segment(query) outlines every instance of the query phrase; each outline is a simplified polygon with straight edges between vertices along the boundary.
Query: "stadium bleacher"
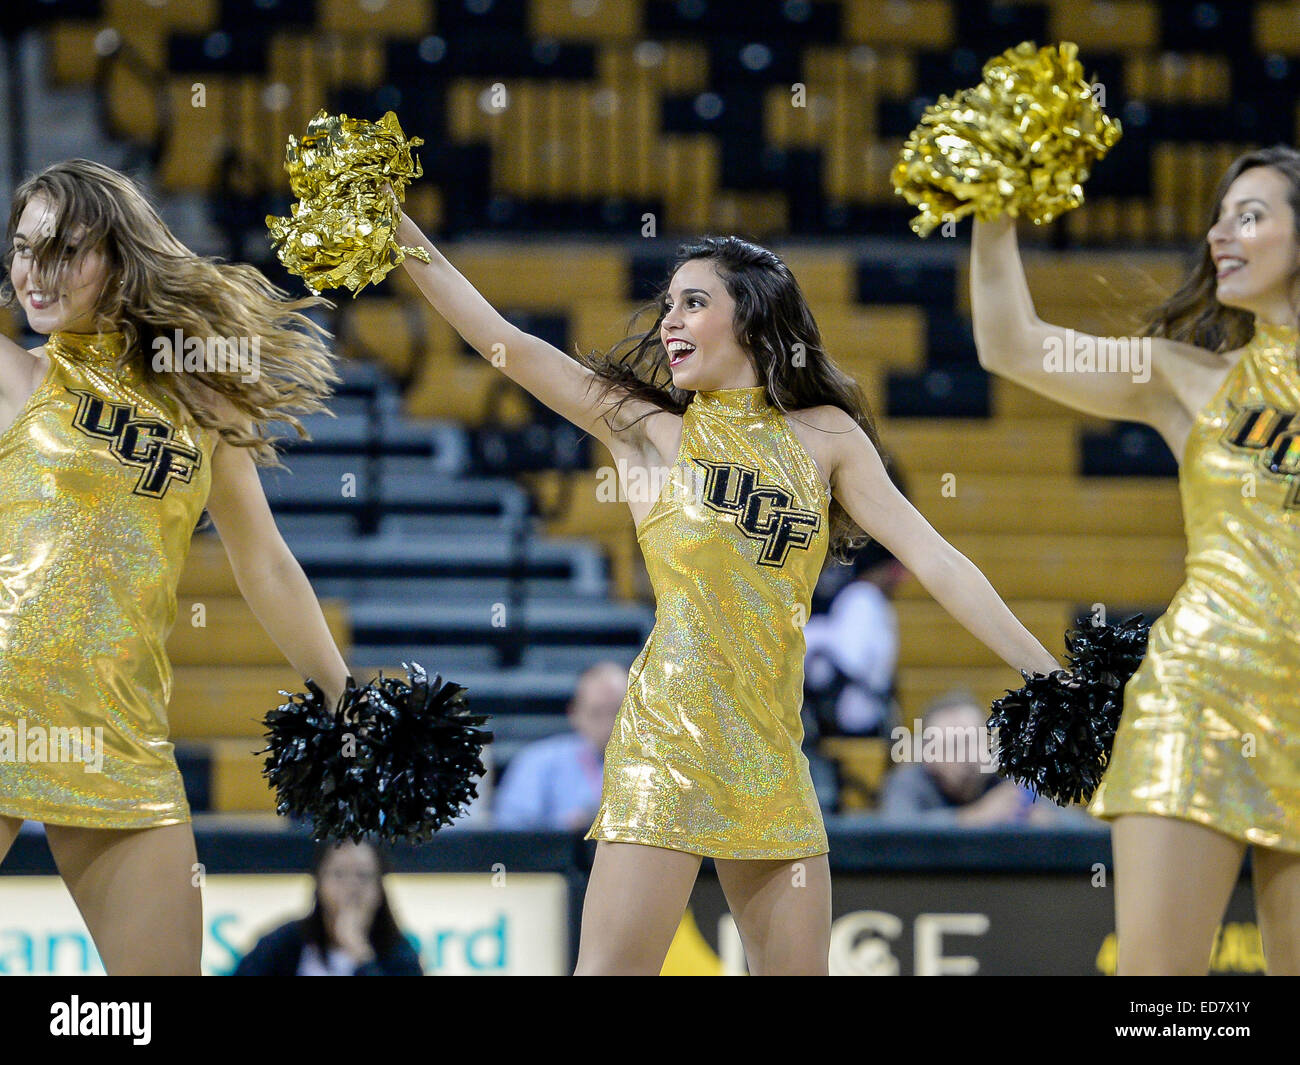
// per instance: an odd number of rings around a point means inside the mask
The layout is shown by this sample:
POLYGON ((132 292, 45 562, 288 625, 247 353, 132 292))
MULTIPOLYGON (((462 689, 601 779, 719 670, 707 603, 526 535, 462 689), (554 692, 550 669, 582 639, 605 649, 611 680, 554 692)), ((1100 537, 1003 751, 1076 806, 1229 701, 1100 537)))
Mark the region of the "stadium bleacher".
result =
MULTIPOLYGON (((971 338, 963 241, 912 239, 887 177, 903 140, 928 102, 975 80, 984 58, 1023 39, 1075 41, 1125 136, 1088 185, 1088 202, 1048 231, 1024 233, 1030 282, 1042 317, 1105 334, 1125 333, 1182 272, 1185 246, 1201 238, 1212 183, 1245 144, 1295 140, 1300 123, 1300 4, 1055 0, 1009 3, 938 0, 740 4, 588 0, 48 0, 37 5, 50 88, 98 93, 104 135, 138 149, 142 176, 161 197, 243 197, 246 217, 216 224, 230 244, 288 205, 282 149, 320 107, 373 116, 395 109, 409 135, 420 136, 426 177, 413 188, 407 208, 489 300, 518 324, 569 350, 611 347, 671 264, 678 237, 727 230, 770 242, 798 276, 833 355, 864 387, 921 512, 979 565, 1037 636, 1058 650, 1063 627, 1102 596, 1112 612, 1160 611, 1182 578, 1183 541, 1171 457, 1148 433, 1083 417, 981 371, 971 338), (1033 248, 1090 247, 1089 258, 1035 256, 1033 248)), ((653 608, 627 508, 598 499, 595 482, 608 459, 471 352, 398 272, 332 316, 346 378, 328 416, 309 418, 310 443, 286 441, 285 470, 263 477, 279 522, 360 672, 418 660, 469 686, 478 705, 495 715, 501 754, 558 726, 577 671, 603 657, 629 664, 653 623, 653 608)), ((170 649, 178 673, 171 718, 195 799, 225 811, 270 809, 247 750, 270 692, 299 683, 247 614, 216 540, 201 533, 192 551, 170 649), (194 604, 206 606, 205 629, 191 624, 194 604)), ((900 592, 900 695, 905 720, 952 686, 993 699, 1015 678, 911 583, 900 592)), ((886 766, 880 745, 824 740, 824 755, 840 764, 848 806, 869 806, 886 766)), ((256 238, 247 253, 274 278, 286 277, 256 238)))

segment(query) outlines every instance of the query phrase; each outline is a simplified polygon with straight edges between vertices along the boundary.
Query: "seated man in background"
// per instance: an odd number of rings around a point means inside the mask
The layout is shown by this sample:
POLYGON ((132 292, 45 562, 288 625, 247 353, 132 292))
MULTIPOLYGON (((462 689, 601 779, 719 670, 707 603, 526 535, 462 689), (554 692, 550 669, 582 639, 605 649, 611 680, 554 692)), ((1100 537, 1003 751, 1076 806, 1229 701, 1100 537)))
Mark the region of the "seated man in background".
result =
POLYGON ((605 749, 627 689, 628 668, 615 662, 601 662, 587 669, 579 679, 575 694, 566 711, 573 730, 528 744, 511 759, 498 786, 495 813, 495 827, 502 829, 555 829, 575 831, 589 829, 600 802, 605 749))
POLYGON ((896 766, 886 775, 878 814, 887 819, 917 823, 977 826, 1009 824, 1049 825, 1090 821, 1083 809, 1062 808, 1046 798, 1035 799, 1030 790, 997 774, 991 752, 992 741, 986 729, 988 712, 969 692, 953 691, 931 702, 920 721, 922 737, 918 743, 909 731, 900 727, 894 733, 890 756, 896 766))

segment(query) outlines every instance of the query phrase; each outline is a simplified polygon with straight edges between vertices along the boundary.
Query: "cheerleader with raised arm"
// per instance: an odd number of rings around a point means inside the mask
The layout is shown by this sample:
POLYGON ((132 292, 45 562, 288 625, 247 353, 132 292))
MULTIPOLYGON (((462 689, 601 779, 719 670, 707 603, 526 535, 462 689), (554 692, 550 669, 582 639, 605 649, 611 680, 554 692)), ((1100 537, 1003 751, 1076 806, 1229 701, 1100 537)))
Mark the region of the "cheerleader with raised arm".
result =
POLYGON ((816 323, 793 275, 777 254, 735 237, 708 237, 685 247, 656 305, 654 324, 622 353, 579 361, 507 322, 409 220, 403 217, 395 239, 429 256, 403 265, 432 305, 473 348, 546 405, 602 442, 629 483, 663 485, 656 498, 630 491, 628 501, 657 601, 656 624, 631 670, 628 690, 606 752, 602 802, 588 837, 599 841, 584 905, 577 974, 658 974, 705 855, 712 858, 739 928, 750 970, 757 974, 826 974, 831 918, 827 837, 802 748, 803 633, 814 585, 827 554, 846 559, 869 533, 889 549, 950 613, 1016 670, 1053 671, 1059 664, 1009 611, 977 568, 943 539, 893 486, 879 457, 872 422, 859 390, 825 353, 816 323))
POLYGON ((242 596, 291 664, 337 702, 344 692, 348 674, 309 583, 275 528, 255 466, 275 458, 265 424, 320 409, 334 376, 320 330, 302 313, 323 300, 292 300, 251 267, 198 257, 175 239, 133 181, 95 162, 74 160, 51 166, 18 187, 10 215, 6 295, 23 309, 31 330, 48 338, 32 352, 0 337, 0 860, 26 820, 43 822, 51 851, 109 974, 198 974, 203 930, 190 812, 168 734, 167 707, 174 680, 164 644, 175 618, 177 585, 196 525, 205 509, 222 537, 242 596), (205 344, 242 337, 257 355, 255 364, 194 369, 174 346, 177 335, 205 344), (52 737, 73 737, 56 758, 52 737))
POLYGON ((1149 381, 1124 373, 1047 371, 1043 357, 1050 344, 1111 344, 1040 320, 1035 313, 1010 219, 975 224, 971 264, 972 309, 980 362, 988 369, 1086 414, 1147 424, 1159 432, 1177 459, 1188 547, 1186 580, 1151 631, 1147 655, 1124 691, 1124 707, 1109 764, 1089 811, 1112 822, 1119 974, 1203 974, 1247 847, 1251 846, 1257 916, 1269 973, 1300 974, 1300 642, 1300 349, 1300 151, 1280 145, 1242 155, 1219 183, 1198 264, 1179 290, 1152 314, 1146 331, 1152 360, 1149 381))

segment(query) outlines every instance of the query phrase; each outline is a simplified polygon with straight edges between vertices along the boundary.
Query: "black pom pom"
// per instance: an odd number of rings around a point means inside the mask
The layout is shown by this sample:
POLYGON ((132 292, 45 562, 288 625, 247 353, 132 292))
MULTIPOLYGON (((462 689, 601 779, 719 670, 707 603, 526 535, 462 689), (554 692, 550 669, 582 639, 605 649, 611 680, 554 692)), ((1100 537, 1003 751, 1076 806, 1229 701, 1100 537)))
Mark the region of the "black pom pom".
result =
POLYGON ((493 735, 478 728, 488 717, 469 714, 462 686, 436 678, 431 682, 422 666, 404 663, 410 683, 381 676, 361 689, 350 683, 338 709, 327 709, 320 688, 308 680, 308 694, 297 694, 265 716, 269 755, 263 772, 278 791, 277 812, 312 820, 314 839, 359 839, 369 836, 383 842, 427 842, 434 832, 464 812, 464 806, 478 794, 472 778, 485 774, 480 752, 493 735))
POLYGON ((1027 684, 994 702, 988 725, 997 732, 998 772, 1061 804, 1089 802, 1105 771, 1121 715, 1123 690, 1145 654, 1149 628, 1140 614, 1115 625, 1085 625, 1066 633, 1067 657, 1072 668, 1048 674, 1024 674, 1027 684))

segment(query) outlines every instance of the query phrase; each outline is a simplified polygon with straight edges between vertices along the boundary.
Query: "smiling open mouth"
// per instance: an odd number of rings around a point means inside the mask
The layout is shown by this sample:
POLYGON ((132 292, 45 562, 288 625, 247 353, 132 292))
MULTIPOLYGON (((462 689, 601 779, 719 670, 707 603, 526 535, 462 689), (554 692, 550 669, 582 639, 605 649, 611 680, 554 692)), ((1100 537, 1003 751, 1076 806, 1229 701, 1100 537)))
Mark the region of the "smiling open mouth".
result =
POLYGON ((674 367, 692 355, 696 349, 695 347, 684 342, 674 342, 669 345, 670 366, 674 367))

